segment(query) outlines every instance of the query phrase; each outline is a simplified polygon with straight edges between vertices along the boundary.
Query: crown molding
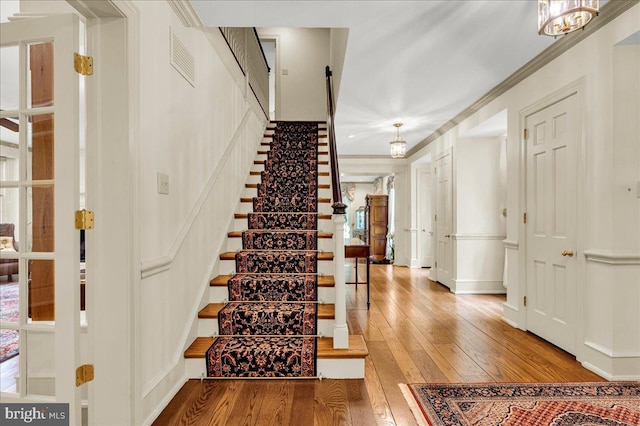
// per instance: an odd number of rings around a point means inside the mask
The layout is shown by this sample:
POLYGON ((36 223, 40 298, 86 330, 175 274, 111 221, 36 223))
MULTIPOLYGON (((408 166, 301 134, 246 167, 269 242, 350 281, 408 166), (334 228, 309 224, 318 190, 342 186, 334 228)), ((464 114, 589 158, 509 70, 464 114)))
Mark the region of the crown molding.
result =
POLYGON ((421 141, 407 152, 407 157, 410 157, 478 111, 485 106, 530 76, 577 44, 591 35, 623 13, 640 2, 640 0, 610 0, 601 9, 597 18, 592 20, 588 25, 581 30, 562 36, 554 43, 508 77, 472 104, 421 141))
POLYGON ((178 17, 185 27, 202 27, 204 26, 198 15, 192 5, 191 1, 179 0, 166 0, 168 4, 176 15, 178 17))

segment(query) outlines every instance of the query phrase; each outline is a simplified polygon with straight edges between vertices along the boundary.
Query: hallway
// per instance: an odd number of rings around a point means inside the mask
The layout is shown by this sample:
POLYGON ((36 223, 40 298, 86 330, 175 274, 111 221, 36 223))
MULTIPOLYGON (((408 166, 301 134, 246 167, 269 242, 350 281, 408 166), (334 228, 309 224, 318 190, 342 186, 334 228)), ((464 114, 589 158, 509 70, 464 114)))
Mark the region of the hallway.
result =
POLYGON ((585 369, 570 355, 533 335, 511 327, 502 320, 503 295, 453 295, 444 286, 428 280, 428 270, 382 265, 371 265, 371 310, 366 311, 366 286, 349 285, 347 305, 350 334, 364 334, 370 353, 366 365, 366 380, 218 381, 189 381, 165 409, 154 424, 287 425, 315 424, 320 425, 414 425, 415 421, 397 385, 401 383, 422 382, 544 382, 599 381, 604 379, 585 369))

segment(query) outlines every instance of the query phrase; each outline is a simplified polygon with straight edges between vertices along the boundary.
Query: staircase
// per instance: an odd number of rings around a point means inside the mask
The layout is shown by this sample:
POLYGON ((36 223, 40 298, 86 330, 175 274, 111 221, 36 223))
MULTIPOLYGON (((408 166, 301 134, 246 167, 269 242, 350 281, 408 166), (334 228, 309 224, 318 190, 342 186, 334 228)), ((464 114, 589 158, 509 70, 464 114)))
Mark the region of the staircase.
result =
POLYGON ((227 238, 227 252, 221 253, 218 270, 222 273, 211 280, 210 302, 198 313, 198 337, 185 352, 189 377, 247 378, 282 377, 364 378, 364 360, 368 352, 362 336, 349 336, 349 349, 334 349, 332 340, 335 311, 332 217, 328 151, 325 125, 312 123, 275 122, 269 125, 246 185, 245 192, 227 238), (311 361, 296 363, 302 354, 317 355, 311 361))

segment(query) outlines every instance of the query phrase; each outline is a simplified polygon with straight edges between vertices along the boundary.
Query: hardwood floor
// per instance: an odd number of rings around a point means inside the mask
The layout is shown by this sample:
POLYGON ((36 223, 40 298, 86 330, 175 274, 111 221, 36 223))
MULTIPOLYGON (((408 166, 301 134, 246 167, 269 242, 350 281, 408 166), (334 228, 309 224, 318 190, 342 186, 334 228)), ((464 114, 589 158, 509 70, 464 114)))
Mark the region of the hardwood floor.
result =
POLYGON ((188 381, 159 417, 154 425, 390 425, 416 425, 415 420, 398 387, 399 383, 424 382, 545 382, 604 381, 601 377, 583 368, 574 357, 534 335, 511 327, 502 320, 502 306, 506 297, 498 295, 454 295, 445 287, 429 280, 427 269, 412 269, 387 265, 371 265, 371 310, 366 310, 366 287, 350 285, 347 292, 348 321, 350 333, 364 335, 369 349, 364 380, 318 380, 188 381))

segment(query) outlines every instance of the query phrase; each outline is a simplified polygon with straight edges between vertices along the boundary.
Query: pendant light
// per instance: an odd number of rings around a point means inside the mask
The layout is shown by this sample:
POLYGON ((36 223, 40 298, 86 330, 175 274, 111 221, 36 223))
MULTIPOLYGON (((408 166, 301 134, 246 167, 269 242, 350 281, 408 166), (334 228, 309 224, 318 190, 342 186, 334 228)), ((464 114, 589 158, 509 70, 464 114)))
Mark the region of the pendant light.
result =
POLYGON ((403 123, 393 123, 394 127, 396 127, 397 131, 396 137, 390 143, 390 153, 392 158, 404 158, 406 154, 406 141, 402 139, 399 133, 399 130, 403 123))
POLYGON ((554 36, 563 35, 584 27, 593 17, 598 15, 599 0, 538 0, 538 30, 540 35, 545 35, 554 36))

